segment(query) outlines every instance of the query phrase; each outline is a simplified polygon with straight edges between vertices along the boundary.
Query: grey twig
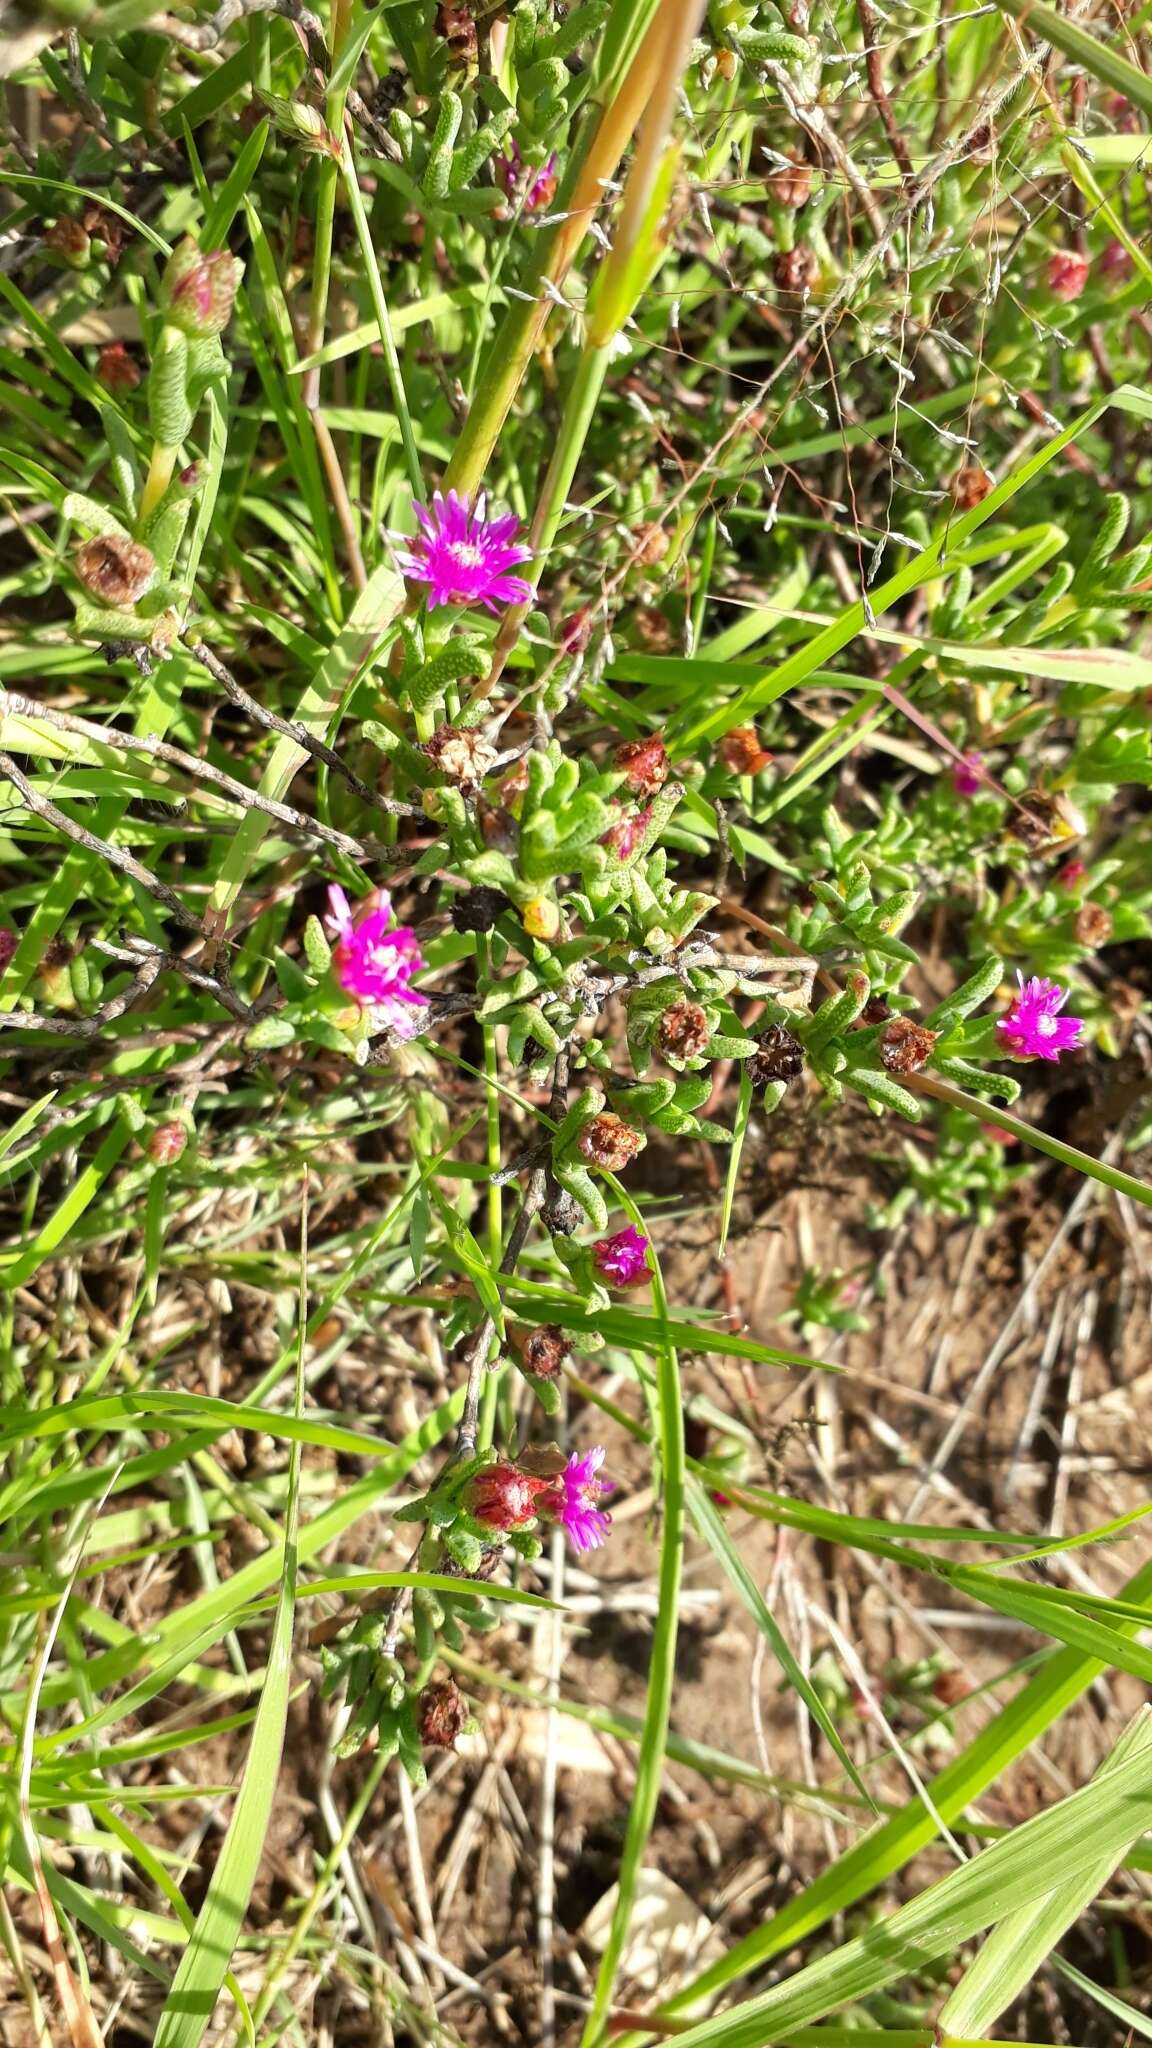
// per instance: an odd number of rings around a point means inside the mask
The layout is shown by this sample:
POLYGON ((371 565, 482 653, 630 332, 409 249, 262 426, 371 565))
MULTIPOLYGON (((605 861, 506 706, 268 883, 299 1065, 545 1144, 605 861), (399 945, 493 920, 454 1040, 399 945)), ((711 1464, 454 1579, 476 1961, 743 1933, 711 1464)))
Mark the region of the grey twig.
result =
POLYGON ((261 705, 247 693, 223 662, 202 640, 188 642, 189 650, 225 692, 229 699, 265 728, 291 739, 305 751, 337 773, 366 804, 389 815, 419 817, 423 815, 418 807, 379 794, 357 777, 334 750, 301 725, 284 719, 261 705))
POLYGON ((105 841, 78 824, 47 799, 39 794, 6 753, 0 752, 0 776, 10 782, 28 810, 70 841, 129 877, 165 906, 181 925, 202 935, 201 921, 187 909, 176 892, 156 877, 128 852, 105 841))
POLYGON ((15 693, 0 691, 0 722, 9 715, 37 721, 119 751, 135 753, 181 770, 191 779, 218 790, 244 808, 256 810, 275 819, 289 829, 327 845, 359 861, 401 862, 407 856, 404 848, 373 841, 364 841, 314 820, 288 804, 267 797, 212 764, 150 734, 127 733, 76 716, 15 693))

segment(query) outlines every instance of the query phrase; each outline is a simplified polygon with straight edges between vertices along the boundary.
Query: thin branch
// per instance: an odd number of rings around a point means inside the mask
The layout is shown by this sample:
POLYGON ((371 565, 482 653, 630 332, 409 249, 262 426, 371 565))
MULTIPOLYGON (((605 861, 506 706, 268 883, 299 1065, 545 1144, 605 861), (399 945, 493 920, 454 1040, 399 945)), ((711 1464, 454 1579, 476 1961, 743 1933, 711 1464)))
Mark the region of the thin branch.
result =
POLYGON ((126 875, 164 905, 182 926, 203 935, 201 920, 187 909, 175 891, 159 880, 127 851, 101 839, 78 824, 37 792, 7 754, 0 751, 0 776, 10 782, 22 799, 27 809, 73 843, 126 875))
POLYGON ((230 700, 265 728, 288 738, 339 775, 362 801, 390 816, 423 817, 423 812, 418 807, 380 794, 368 786, 349 768, 335 751, 303 726, 284 719, 262 706, 250 696, 219 657, 201 639, 187 643, 188 649, 224 691, 230 700))
POLYGON ((910 183, 915 175, 904 137, 895 118, 883 77, 883 52, 877 41, 878 23, 872 0, 855 0, 861 29, 869 90, 889 138, 894 157, 906 182, 910 183))

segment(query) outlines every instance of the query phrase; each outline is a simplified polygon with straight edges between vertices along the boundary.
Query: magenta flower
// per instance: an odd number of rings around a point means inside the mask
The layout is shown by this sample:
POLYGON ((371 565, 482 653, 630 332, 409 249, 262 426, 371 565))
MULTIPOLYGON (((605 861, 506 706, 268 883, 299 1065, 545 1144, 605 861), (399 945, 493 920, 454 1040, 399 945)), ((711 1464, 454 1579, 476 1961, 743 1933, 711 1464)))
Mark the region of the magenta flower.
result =
POLYGON ((597 1477, 606 1455, 602 1446, 595 1446, 583 1456, 573 1454, 547 1502, 548 1509, 561 1524, 576 1550, 582 1552, 603 1546, 611 1518, 597 1505, 601 1495, 612 1490, 611 1483, 597 1477))
POLYGON ((428 584, 428 608, 449 604, 481 604, 494 613, 499 604, 528 602, 533 594, 530 583, 508 572, 531 557, 531 550, 517 542, 519 523, 514 513, 488 519, 484 494, 478 498, 474 509, 452 489, 445 496, 436 491, 430 508, 414 503, 413 510, 421 532, 398 551, 399 566, 407 579, 428 584))
POLYGON ((1079 1045, 1084 1027, 1081 1020, 1059 1016, 1071 992, 1047 978, 1033 977, 1027 982, 1018 973, 1019 992, 1005 1016, 998 1021, 997 1030, 1009 1050, 1018 1056, 1030 1056, 1056 1063, 1062 1053, 1079 1045))
POLYGON ((509 198, 515 199, 523 188, 523 207, 526 212, 540 211, 550 204, 555 194, 558 180, 556 153, 552 152, 542 165, 528 167, 526 172, 518 142, 513 138, 509 144, 509 153, 498 155, 496 162, 497 174, 509 198))
POLYGON ((630 1285, 650 1277, 647 1255, 649 1241, 634 1225, 630 1224, 614 1235, 596 1242, 592 1248, 593 1261, 599 1275, 611 1284, 621 1286, 630 1285))
POLYGON ((390 897, 380 891, 355 920, 346 895, 339 885, 331 885, 328 892, 329 909, 326 921, 336 940, 335 963, 339 985, 364 1008, 372 1010, 377 1029, 389 1029, 405 1040, 417 1035, 421 1026, 418 1011, 428 1005, 428 996, 409 986, 411 976, 426 966, 413 930, 392 924, 390 897))
POLYGON ((971 750, 959 758, 953 765, 953 787, 958 796, 966 798, 973 797, 979 793, 983 785, 981 770, 983 765, 983 756, 979 751, 971 750))

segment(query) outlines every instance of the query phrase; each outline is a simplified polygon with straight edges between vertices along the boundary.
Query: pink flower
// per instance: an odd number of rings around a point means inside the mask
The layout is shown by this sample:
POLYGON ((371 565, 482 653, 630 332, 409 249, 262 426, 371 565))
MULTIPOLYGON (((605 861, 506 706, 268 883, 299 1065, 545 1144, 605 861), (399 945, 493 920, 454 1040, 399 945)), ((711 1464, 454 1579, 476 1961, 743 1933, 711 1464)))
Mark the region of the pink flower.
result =
POLYGON ((557 157, 553 151, 542 165, 525 168, 518 143, 513 138, 509 144, 509 155, 500 154, 495 161, 497 174, 509 198, 515 199, 523 188, 523 209, 528 212, 540 211, 549 204, 554 196, 557 184, 557 157))
POLYGON ((1072 889, 1082 880, 1087 871, 1086 864, 1077 858, 1066 863, 1058 870, 1056 879, 1065 888, 1072 889))
POLYGON ((1055 1064, 1062 1053, 1079 1045, 1084 1026, 1080 1019, 1060 1017, 1059 1013, 1068 999, 1069 991, 1048 978, 1033 977, 1026 983, 1018 973, 1019 992, 1005 1016, 998 1021, 997 1029, 1009 1050, 1019 1056, 1036 1057, 1055 1064))
POLYGON ((344 889, 334 884, 328 890, 329 911, 326 921, 336 939, 335 962, 339 985, 363 1007, 372 1010, 377 1028, 393 1030, 400 1038, 416 1037, 421 1025, 417 1012, 428 1004, 428 996, 409 986, 411 975, 426 966, 413 930, 393 925, 390 898, 380 891, 355 920, 344 889))
POLYGON ((1055 297, 1065 302, 1075 301, 1082 293, 1088 278, 1090 266, 1088 258, 1075 250, 1056 250, 1049 258, 1047 269, 1047 286, 1055 297))
POLYGON ((650 1277, 647 1255, 649 1241, 634 1225, 630 1224, 614 1235, 596 1242, 592 1249, 593 1262, 599 1275, 611 1284, 621 1286, 630 1285, 650 1277))
POLYGON ((513 513, 488 520, 483 493, 473 508, 452 489, 446 497, 435 491, 430 508, 417 504, 412 507, 421 532, 398 551, 399 566, 407 579, 427 584, 429 609, 446 604, 481 604, 494 613, 500 603, 528 602, 533 594, 530 583, 507 572, 531 558, 531 551, 516 540, 520 524, 513 513))
POLYGON ((983 764, 983 755, 977 751, 973 750, 966 753, 954 763, 952 776, 955 793, 960 797, 969 798, 978 794, 983 786, 983 777, 981 772, 983 764))
POLYGON ((601 837, 599 843, 605 847, 613 858, 621 862, 626 862, 632 857, 646 832, 651 818, 651 806, 644 806, 621 815, 618 822, 614 823, 601 837))
POLYGON ((555 1488, 541 1504, 559 1521, 578 1552, 602 1547, 611 1519, 598 1505, 601 1495, 612 1490, 612 1485, 597 1476, 606 1455, 603 1447, 595 1446, 583 1456, 572 1454, 555 1488))

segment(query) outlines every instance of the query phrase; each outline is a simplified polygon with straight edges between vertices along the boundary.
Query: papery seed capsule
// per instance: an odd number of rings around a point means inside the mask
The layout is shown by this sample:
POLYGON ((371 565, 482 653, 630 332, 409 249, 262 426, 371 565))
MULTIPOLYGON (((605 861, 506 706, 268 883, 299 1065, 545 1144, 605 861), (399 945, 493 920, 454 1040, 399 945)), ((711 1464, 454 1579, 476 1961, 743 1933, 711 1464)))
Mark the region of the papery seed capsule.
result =
POLYGON ((156 563, 150 551, 141 544, 116 535, 101 535, 81 544, 76 550, 74 560, 77 575, 87 591, 103 605, 113 610, 131 607, 149 588, 155 575, 156 563))
POLYGON ((1073 929, 1076 940, 1081 944, 1094 949, 1106 944, 1113 934, 1113 917, 1106 908, 1093 902, 1084 902, 1076 914, 1073 929))
POLYGON ((470 1718, 469 1709, 455 1681, 450 1678, 427 1685, 419 1696, 418 1709, 418 1723, 420 1739, 425 1746, 452 1750, 470 1718))
POLYGON ((649 522, 636 527, 633 532, 633 559, 643 566, 653 566, 663 560, 668 553, 671 544, 669 536, 659 523, 649 522))
POLYGON ((770 763, 773 757, 771 753, 763 748, 754 726, 744 726, 733 729, 723 736, 719 744, 719 751, 723 764, 732 774, 754 776, 770 763))
POLYGON ((525 1369, 535 1377, 550 1380, 557 1379, 571 1357, 571 1347, 561 1328, 555 1325, 543 1325, 532 1331, 523 1342, 520 1355, 525 1369))
POLYGON ((804 295, 812 289, 819 277, 819 261, 814 251, 805 244, 798 244, 792 250, 778 250, 773 267, 773 278, 778 291, 790 295, 804 295))
POLYGON ((578 1150, 588 1162, 608 1171, 620 1171, 643 1149, 646 1141, 641 1132, 611 1112, 601 1112, 591 1118, 582 1128, 577 1139, 578 1150))
POLYGON ((100 352, 97 364, 96 375, 105 389, 114 392, 122 392, 137 389, 141 382, 142 374, 140 367, 121 341, 116 341, 105 346, 100 352))
POLYGON ((498 757, 496 749, 474 728, 455 728, 448 724, 442 724, 425 744, 423 750, 440 772, 453 781, 466 793, 476 791, 498 757))
POLYGON ((711 1030, 706 1012, 702 1007, 685 999, 674 1004, 662 1014, 657 1028, 656 1041, 659 1051, 666 1056, 682 1060, 697 1058, 705 1051, 711 1037, 711 1030))
POLYGON ((893 1073, 907 1074, 918 1071, 925 1066, 933 1051, 938 1034, 906 1017, 896 1016, 890 1019, 885 1026, 880 1039, 880 1059, 886 1070, 893 1073))
POLYGON ((768 189, 775 203, 791 210, 797 210, 807 202, 811 192, 813 172, 812 167, 799 152, 790 152, 791 162, 772 171, 767 180, 768 189))
POLYGON ((993 489, 992 479, 980 465, 966 465, 958 470, 952 481, 951 489, 954 504, 961 511, 972 509, 983 501, 993 489))

